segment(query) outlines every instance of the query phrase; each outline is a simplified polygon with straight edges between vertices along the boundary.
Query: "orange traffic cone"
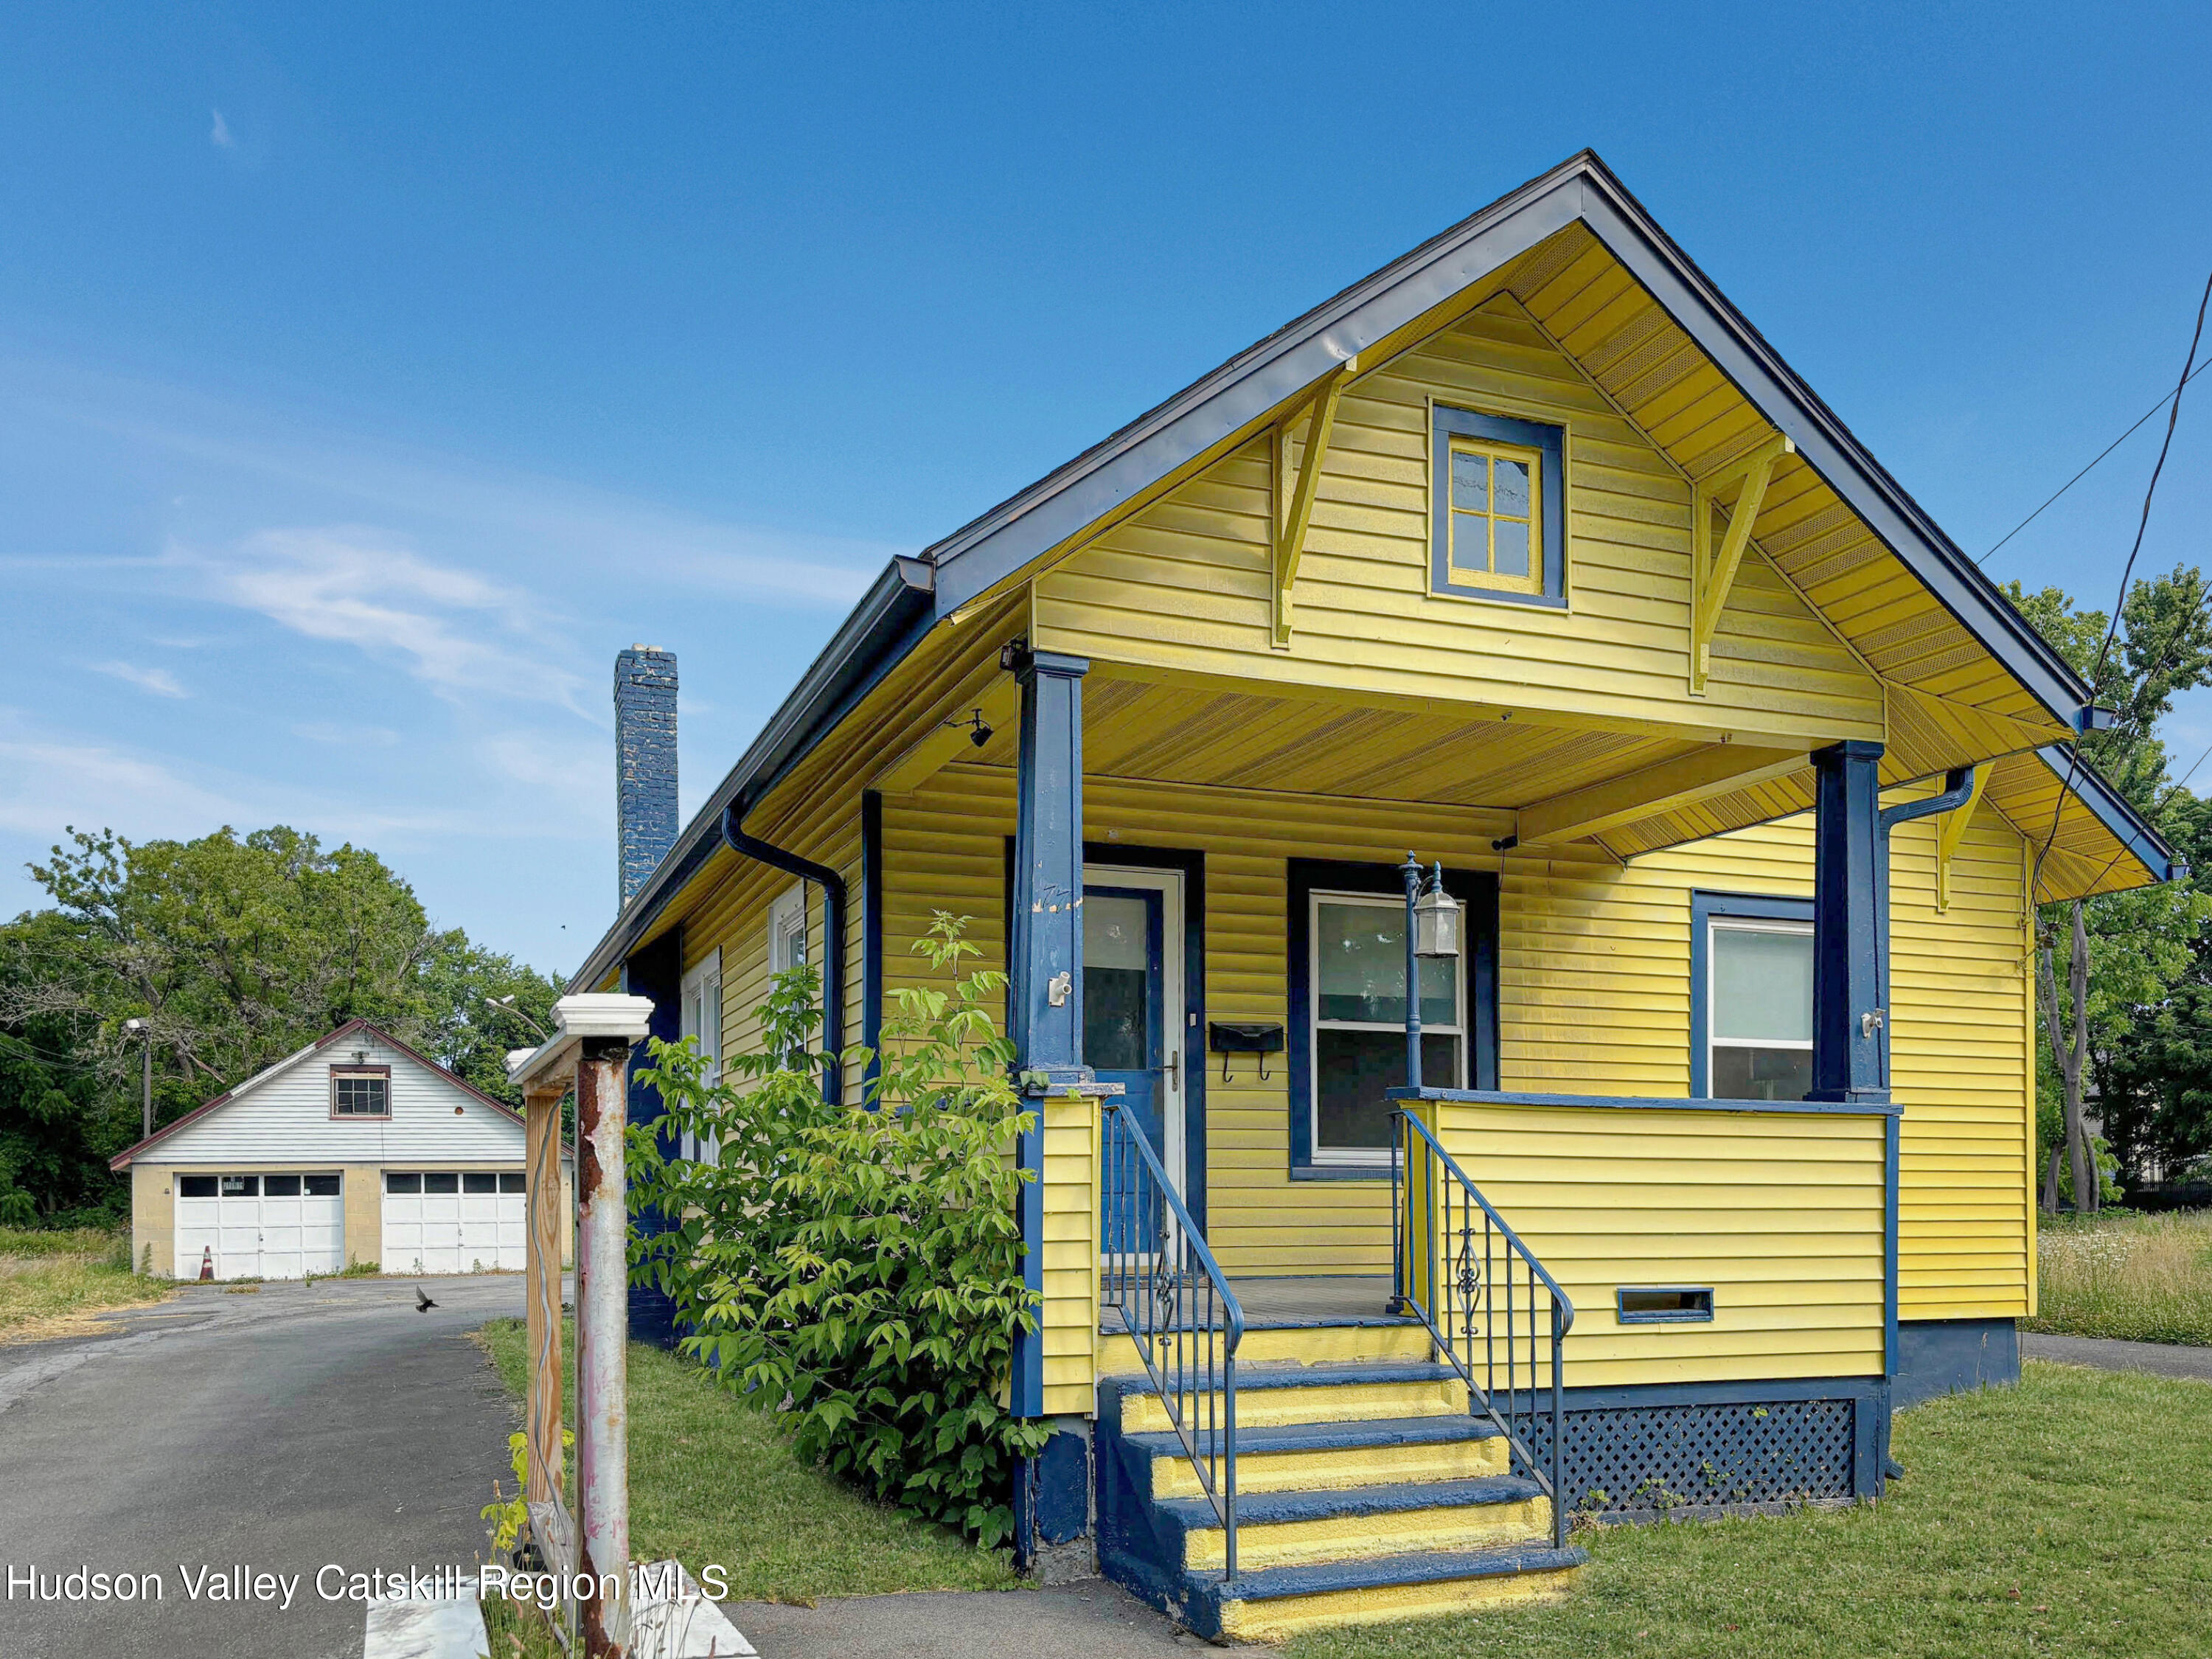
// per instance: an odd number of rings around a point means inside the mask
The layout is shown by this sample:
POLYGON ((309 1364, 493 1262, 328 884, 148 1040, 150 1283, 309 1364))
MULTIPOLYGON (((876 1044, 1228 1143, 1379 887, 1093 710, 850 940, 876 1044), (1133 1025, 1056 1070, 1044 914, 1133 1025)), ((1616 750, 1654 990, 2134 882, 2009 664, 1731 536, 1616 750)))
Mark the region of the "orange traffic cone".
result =
POLYGON ((198 1275, 199 1280, 203 1282, 213 1281, 215 1276, 212 1258, 211 1247, 204 1247, 203 1259, 198 1275))

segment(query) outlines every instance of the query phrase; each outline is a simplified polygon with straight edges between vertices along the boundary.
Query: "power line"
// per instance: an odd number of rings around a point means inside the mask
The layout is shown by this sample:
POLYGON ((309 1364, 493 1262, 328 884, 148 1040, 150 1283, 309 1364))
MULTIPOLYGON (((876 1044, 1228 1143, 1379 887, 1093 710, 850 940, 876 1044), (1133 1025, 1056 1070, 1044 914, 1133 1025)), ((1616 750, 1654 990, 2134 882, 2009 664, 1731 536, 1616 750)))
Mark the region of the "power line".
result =
MULTIPOLYGON (((2165 401, 2169 410, 2168 424, 2145 491, 2136 536, 2120 578, 2118 592, 2088 686, 2094 697, 2119 625, 2130 585, 2133 567, 2141 550, 2154 495, 2166 463, 2178 419, 2182 393, 2196 373, 2197 352, 2203 336, 2208 305, 2212 305, 2212 272, 2209 272, 2181 374, 2173 394, 2165 401)), ((2081 759, 2079 744, 2069 745, 2068 775, 2055 799, 2051 823, 2032 870, 2028 896, 2031 904, 2039 886, 2041 869, 2054 842, 2064 801, 2078 781, 2081 759)), ((2108 872, 2118 855, 2105 866, 2108 872)))
MULTIPOLYGON (((1997 550, 2010 541, 2169 403, 2179 398, 2180 388, 2163 397, 2086 465, 1975 561, 1979 567, 1997 550)), ((2181 387, 2212 366, 2212 356, 2188 371, 2180 384, 2181 387)))

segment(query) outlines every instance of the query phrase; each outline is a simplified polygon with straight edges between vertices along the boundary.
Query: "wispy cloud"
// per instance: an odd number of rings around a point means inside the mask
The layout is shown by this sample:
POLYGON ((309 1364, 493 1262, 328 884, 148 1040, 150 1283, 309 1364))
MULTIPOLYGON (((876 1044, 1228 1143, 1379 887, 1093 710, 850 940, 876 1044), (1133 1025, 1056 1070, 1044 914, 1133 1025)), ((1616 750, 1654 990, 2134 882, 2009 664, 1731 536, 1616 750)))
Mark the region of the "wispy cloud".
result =
POLYGON ((294 734, 312 742, 336 746, 375 747, 382 748, 396 746, 401 741, 399 733, 391 728, 379 726, 351 726, 333 722, 305 722, 295 724, 290 728, 294 734))
POLYGON ((211 143, 217 149, 235 149, 235 142, 223 113, 218 108, 212 111, 213 121, 210 137, 211 143))
POLYGON ((58 837, 67 824, 88 829, 110 825, 132 834, 202 833, 241 817, 239 800, 191 781, 168 765, 113 745, 32 729, 15 713, 0 708, 0 827, 46 837, 58 837))
POLYGON ((111 661, 90 665, 94 671, 115 678, 163 697, 182 699, 189 695, 168 671, 157 667, 147 668, 120 661, 111 661))
POLYGON ((580 678, 568 665, 564 643, 529 594, 470 571, 434 562, 398 540, 372 528, 342 526, 264 531, 232 549, 210 551, 173 544, 164 562, 198 576, 208 596, 251 610, 311 639, 344 643, 377 658, 399 662, 413 677, 449 699, 507 698, 553 702, 579 711, 580 678))

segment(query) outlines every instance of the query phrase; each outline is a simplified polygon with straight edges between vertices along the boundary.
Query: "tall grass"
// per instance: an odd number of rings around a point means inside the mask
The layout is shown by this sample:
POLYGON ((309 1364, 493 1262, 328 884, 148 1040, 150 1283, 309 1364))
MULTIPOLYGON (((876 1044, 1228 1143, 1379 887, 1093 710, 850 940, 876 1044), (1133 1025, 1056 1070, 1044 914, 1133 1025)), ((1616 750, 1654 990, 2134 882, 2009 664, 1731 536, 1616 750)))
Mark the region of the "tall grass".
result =
POLYGON ((132 1273, 129 1233, 92 1229, 46 1231, 0 1228, 0 1341, 65 1334, 94 1313, 161 1299, 172 1288, 164 1282, 132 1273))
POLYGON ((2043 1218, 2039 1243, 2039 1311, 2022 1329, 2160 1343, 2212 1346, 2212 1210, 2156 1215, 2109 1211, 2092 1218, 2043 1218))

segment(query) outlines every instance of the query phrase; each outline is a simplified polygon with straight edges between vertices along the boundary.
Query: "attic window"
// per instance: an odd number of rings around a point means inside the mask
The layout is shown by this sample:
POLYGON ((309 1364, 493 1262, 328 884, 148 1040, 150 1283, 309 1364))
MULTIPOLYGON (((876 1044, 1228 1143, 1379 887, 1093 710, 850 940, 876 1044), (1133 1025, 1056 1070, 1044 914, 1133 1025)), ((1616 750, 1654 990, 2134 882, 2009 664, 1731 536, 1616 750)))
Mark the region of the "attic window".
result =
POLYGON ((389 1119, 390 1115, 390 1067, 386 1066, 333 1066, 331 1073, 331 1115, 334 1118, 389 1119))
POLYGON ((1565 604, 1564 430, 1556 426, 1437 405, 1434 408, 1431 592, 1442 595, 1559 605, 1565 604))

